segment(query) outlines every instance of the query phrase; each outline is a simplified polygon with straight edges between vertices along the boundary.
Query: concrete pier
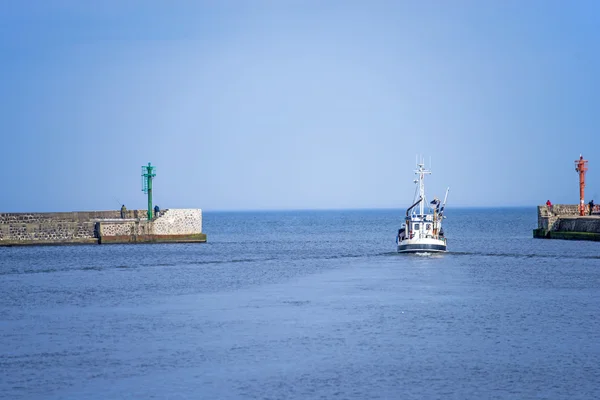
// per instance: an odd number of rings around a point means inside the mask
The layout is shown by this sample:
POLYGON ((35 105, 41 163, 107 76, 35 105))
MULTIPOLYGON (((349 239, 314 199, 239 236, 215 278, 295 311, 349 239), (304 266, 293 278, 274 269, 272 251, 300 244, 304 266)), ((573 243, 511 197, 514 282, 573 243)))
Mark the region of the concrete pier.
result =
POLYGON ((37 245, 82 244, 135 243, 199 243, 206 242, 206 236, 202 231, 202 209, 165 209, 159 216, 147 221, 147 210, 128 210, 122 219, 119 210, 111 211, 68 212, 52 213, 0 213, 0 246, 37 245))
POLYGON ((538 228, 533 230, 533 238, 559 239, 574 240, 587 240, 600 241, 600 215, 593 213, 591 215, 579 216, 578 205, 557 205, 550 206, 538 206, 538 228))

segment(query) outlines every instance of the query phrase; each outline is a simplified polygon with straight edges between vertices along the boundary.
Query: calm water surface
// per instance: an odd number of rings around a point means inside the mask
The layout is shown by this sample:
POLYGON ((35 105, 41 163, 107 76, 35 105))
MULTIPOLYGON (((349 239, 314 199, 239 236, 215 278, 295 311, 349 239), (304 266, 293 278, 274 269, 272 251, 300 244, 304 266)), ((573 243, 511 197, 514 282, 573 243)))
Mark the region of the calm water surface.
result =
POLYGON ((395 237, 403 210, 204 213, 204 228, 210 243, 197 245, 133 245, 0 248, 0 397, 8 399, 461 399, 600 399, 600 243, 534 240, 531 231, 537 224, 535 208, 519 209, 448 209, 445 229, 450 252, 442 255, 419 256, 395 254, 395 237))

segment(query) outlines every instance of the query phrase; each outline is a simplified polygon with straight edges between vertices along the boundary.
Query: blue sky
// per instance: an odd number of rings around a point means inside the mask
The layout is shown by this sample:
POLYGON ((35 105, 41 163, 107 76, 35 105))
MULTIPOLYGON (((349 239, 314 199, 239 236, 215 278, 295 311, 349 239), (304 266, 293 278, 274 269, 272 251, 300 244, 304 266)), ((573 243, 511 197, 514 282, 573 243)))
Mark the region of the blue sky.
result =
POLYGON ((416 153, 432 159, 433 174, 427 182, 428 195, 442 196, 446 186, 450 186, 449 206, 531 206, 551 200, 555 203, 577 203, 578 183, 573 161, 582 153, 590 161, 586 197, 600 202, 600 25, 598 19, 600 3, 592 1, 239 1, 204 2, 50 1, 3 2, 0 6, 0 46, 2 61, 0 128, 2 137, 0 212, 84 210, 145 207, 140 175, 141 166, 151 162, 157 166, 154 198, 162 208, 195 207, 211 210, 338 208, 406 208, 414 196, 413 172, 416 153))

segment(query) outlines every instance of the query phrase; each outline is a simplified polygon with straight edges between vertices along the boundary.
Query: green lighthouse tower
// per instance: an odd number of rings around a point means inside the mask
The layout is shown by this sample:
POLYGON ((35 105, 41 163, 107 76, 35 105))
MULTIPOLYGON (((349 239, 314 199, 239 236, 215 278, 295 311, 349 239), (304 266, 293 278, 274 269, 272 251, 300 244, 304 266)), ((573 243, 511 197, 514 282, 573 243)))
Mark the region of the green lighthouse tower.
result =
POLYGON ((151 220, 153 218, 152 197, 152 181, 156 174, 156 167, 153 166, 152 167, 150 161, 147 166, 142 166, 142 190, 148 197, 148 210, 147 212, 148 220, 151 220))

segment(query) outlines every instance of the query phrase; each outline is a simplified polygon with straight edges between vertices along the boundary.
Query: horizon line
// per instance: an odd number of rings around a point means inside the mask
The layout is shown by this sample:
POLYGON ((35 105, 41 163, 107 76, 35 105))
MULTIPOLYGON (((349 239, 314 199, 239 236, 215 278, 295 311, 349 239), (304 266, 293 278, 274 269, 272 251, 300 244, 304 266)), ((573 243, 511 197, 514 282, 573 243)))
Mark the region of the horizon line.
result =
MULTIPOLYGON (((347 208, 259 208, 237 209, 202 209, 203 212, 278 212, 301 211, 365 211, 382 210, 380 211, 389 210, 405 210, 405 207, 349 207, 347 208)), ((496 206, 454 206, 450 209, 504 209, 527 208, 533 208, 544 205, 540 204, 538 205, 518 205, 496 206)))
MULTIPOLYGON (((189 208, 202 210, 204 212, 273 212, 296 211, 356 211, 385 210, 403 210, 407 207, 324 207, 302 208, 209 208, 207 209, 199 207, 169 207, 162 210, 173 209, 185 209, 189 208)), ((475 206, 463 205, 453 206, 449 209, 503 209, 526 208, 534 208, 545 204, 539 204, 537 205, 497 205, 475 206)), ((79 210, 57 211, 0 211, 0 214, 17 214, 30 213, 34 214, 55 213, 88 212, 95 212, 116 210, 117 209, 107 208, 109 209, 79 210)), ((130 210, 138 210, 137 207, 130 210)), ((141 207, 139 210, 146 210, 141 207)), ((577 205, 575 202, 573 205, 577 205)))

